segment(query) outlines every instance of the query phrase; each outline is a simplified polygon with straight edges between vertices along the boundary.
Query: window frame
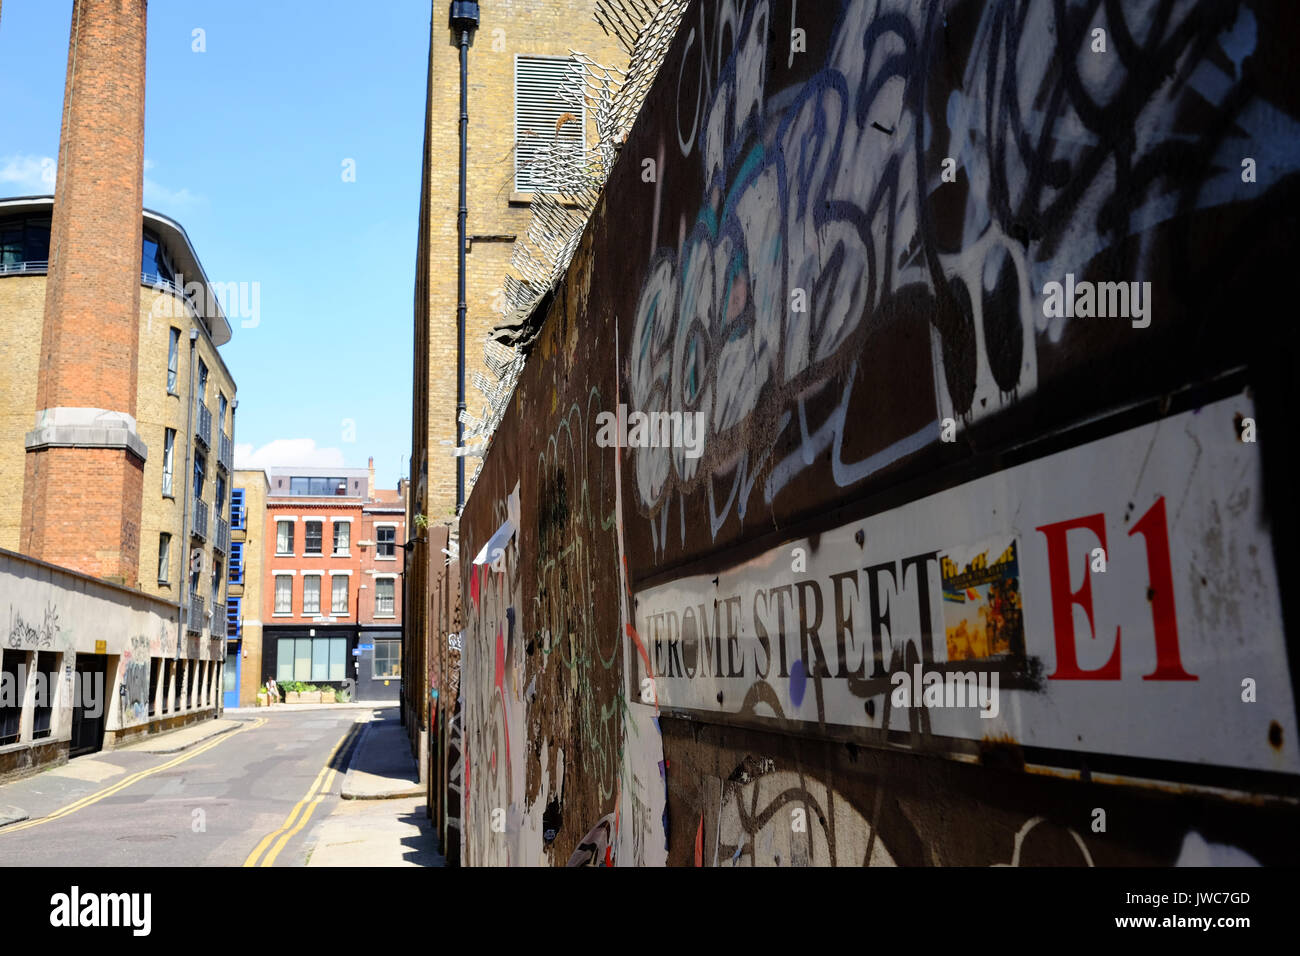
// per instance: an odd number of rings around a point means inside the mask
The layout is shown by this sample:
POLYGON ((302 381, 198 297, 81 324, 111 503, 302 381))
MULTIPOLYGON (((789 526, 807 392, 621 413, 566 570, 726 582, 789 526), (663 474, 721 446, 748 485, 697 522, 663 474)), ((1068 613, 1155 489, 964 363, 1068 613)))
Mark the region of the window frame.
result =
POLYGON ((293 575, 284 573, 273 573, 273 616, 293 616, 293 575), (287 594, 287 608, 281 609, 280 597, 281 593, 280 583, 282 578, 288 582, 285 590, 287 594))
POLYGON ((178 395, 178 376, 181 330, 176 327, 169 327, 169 348, 167 372, 167 394, 172 395, 178 395))
POLYGON ((332 555, 340 557, 350 556, 351 534, 351 519, 338 519, 336 518, 332 520, 332 555), (339 533, 340 529, 344 529, 346 533, 345 547, 341 550, 339 548, 339 533))
POLYGON ((401 639, 375 639, 372 660, 372 679, 401 680, 401 639), (381 673, 379 651, 382 644, 385 648, 385 658, 389 663, 389 667, 381 673), (396 656, 391 655, 395 648, 396 656))
POLYGON ((304 519, 304 556, 323 556, 324 532, 324 519, 304 519), (312 549, 312 533, 311 529, 314 524, 316 528, 316 548, 312 549))
POLYGON ((375 524, 376 560, 396 560, 396 548, 397 528, 395 524, 375 524), (392 537, 391 541, 380 540, 383 532, 391 533, 392 537), (391 549, 385 554, 385 547, 391 549))
POLYGON ((321 583, 322 575, 318 573, 303 573, 302 578, 303 582, 302 593, 302 616, 321 616, 321 583), (308 580, 315 580, 315 608, 310 607, 308 601, 308 580))
POLYGON ((170 585, 170 568, 172 535, 168 532, 159 532, 157 583, 161 585, 170 585))
POLYGON ((376 576, 374 580, 375 589, 374 608, 374 618, 395 618, 397 603, 396 575, 388 575, 386 576, 376 576), (391 603, 388 613, 381 613, 381 600, 380 587, 381 583, 390 586, 393 592, 387 597, 391 603))
POLYGON ((175 449, 177 430, 172 428, 164 428, 164 445, 162 467, 162 496, 174 499, 174 475, 175 449))
POLYGON ((276 518, 276 556, 294 556, 294 527, 296 523, 293 519, 276 518), (286 537, 287 543, 287 550, 281 550, 280 536, 280 528, 283 524, 288 526, 288 532, 286 537))

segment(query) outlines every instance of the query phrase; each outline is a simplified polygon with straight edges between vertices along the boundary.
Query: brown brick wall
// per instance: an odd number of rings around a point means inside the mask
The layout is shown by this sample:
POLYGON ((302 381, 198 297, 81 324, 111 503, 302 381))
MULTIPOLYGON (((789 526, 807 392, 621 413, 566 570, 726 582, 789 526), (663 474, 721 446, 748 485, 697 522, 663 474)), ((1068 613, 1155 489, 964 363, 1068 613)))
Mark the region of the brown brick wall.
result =
MULTIPOLYGON (((47 285, 36 397, 37 409, 85 406, 135 414, 136 394, 143 152, 146 8, 145 0, 79 0, 73 11, 47 285)), ((132 585, 138 579, 142 462, 124 450, 56 448, 30 453, 24 467, 24 550, 40 559, 132 585)))
POLYGON ((94 407, 135 413, 137 320, 140 291, 140 226, 142 202, 146 12, 144 0, 79 0, 73 13, 50 252, 51 270, 47 291, 38 407, 94 407))
POLYGON ((140 525, 139 520, 143 470, 140 461, 121 449, 50 448, 27 454, 23 496, 24 514, 23 552, 53 564, 120 583, 133 583, 137 580, 140 525))

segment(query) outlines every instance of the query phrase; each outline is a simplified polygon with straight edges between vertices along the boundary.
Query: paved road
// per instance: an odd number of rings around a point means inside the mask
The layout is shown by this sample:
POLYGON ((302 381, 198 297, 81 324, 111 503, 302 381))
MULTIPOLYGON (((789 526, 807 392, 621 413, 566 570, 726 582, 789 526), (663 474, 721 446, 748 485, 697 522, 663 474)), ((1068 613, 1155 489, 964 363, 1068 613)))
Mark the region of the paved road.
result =
POLYGON ((246 719, 239 729, 207 740, 173 756, 120 751, 72 759, 67 765, 0 787, 0 804, 21 807, 32 817, 29 821, 0 828, 0 866, 182 866, 251 865, 300 866, 307 862, 323 822, 339 803, 339 790, 349 753, 368 710, 350 709, 338 712, 314 711, 246 719))

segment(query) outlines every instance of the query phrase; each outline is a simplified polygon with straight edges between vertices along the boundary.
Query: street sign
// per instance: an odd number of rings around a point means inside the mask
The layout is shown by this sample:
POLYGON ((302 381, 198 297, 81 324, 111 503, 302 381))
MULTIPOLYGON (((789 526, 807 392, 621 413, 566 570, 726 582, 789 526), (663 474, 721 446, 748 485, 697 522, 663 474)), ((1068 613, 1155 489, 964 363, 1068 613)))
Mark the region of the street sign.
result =
POLYGON ((374 643, 369 644, 362 644, 358 645, 358 650, 374 650, 374 643))
POLYGON ((352 656, 361 656, 361 648, 357 648, 352 650, 352 656))

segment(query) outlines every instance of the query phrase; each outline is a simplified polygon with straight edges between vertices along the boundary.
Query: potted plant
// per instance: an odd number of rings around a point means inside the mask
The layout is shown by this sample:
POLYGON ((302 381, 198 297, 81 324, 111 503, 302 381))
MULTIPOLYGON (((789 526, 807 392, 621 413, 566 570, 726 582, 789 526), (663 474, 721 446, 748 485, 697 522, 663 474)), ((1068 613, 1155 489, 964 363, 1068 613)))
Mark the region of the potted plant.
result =
POLYGON ((302 683, 295 681, 288 681, 282 685, 285 695, 285 702, 291 704, 301 702, 301 691, 302 683))
POLYGON ((268 692, 266 687, 264 684, 259 690, 256 696, 256 707, 264 707, 268 706, 268 692))

